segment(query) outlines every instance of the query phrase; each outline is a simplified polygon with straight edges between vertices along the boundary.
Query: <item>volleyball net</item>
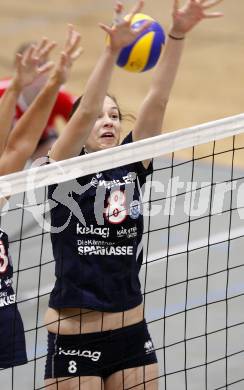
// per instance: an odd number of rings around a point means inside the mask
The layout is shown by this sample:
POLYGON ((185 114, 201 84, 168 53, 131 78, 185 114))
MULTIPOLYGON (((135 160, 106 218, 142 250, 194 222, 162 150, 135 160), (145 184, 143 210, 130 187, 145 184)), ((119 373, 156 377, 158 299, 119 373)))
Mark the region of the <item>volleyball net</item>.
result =
MULTIPOLYGON (((0 178, 1 196, 12 196, 2 210, 1 226, 9 235, 11 253, 14 265, 14 283, 18 304, 24 323, 29 364, 9 369, 0 370, 0 382, 5 390, 43 388, 43 378, 46 350, 46 330, 43 323, 44 313, 48 305, 48 298, 54 282, 54 264, 50 240, 50 222, 46 186, 51 184, 72 181, 79 177, 124 165, 143 159, 153 159, 153 172, 144 186, 142 196, 144 223, 144 258, 140 274, 146 319, 153 339, 159 362, 159 388, 163 390, 218 390, 223 389, 240 390, 244 384, 244 261, 243 256, 244 238, 244 114, 227 118, 111 149, 28 170, 0 178)), ((121 243, 124 238, 121 232, 121 243)))

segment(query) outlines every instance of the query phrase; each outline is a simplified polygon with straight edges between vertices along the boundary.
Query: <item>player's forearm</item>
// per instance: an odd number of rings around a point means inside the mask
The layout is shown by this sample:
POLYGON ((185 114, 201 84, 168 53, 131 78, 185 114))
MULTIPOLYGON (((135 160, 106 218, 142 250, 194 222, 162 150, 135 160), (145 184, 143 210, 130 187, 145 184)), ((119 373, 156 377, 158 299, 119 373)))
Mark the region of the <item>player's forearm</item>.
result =
POLYGON ((44 128, 45 128, 54 105, 61 85, 60 84, 59 80, 53 77, 48 80, 46 85, 36 98, 28 109, 17 123, 15 127, 11 133, 8 140, 7 148, 17 150, 19 149, 26 159, 26 160, 32 155, 41 136, 44 128))
POLYGON ((52 159, 57 160, 69 158, 76 156, 80 153, 81 149, 89 136, 98 116, 102 110, 103 104, 107 91, 113 70, 118 54, 117 52, 112 52, 110 48, 107 47, 95 67, 86 85, 82 99, 78 108, 67 125, 62 134, 53 147, 50 155, 52 159))
POLYGON ((162 126, 167 104, 174 82, 178 69, 184 45, 182 40, 175 40, 169 37, 165 49, 161 55, 158 63, 153 75, 151 86, 147 95, 143 102, 139 113, 134 132, 134 139, 137 140, 142 139, 160 134, 162 130, 162 126))
POLYGON ((81 114, 83 112, 89 114, 97 119, 97 115, 100 113, 108 88, 111 78, 113 70, 116 60, 118 56, 118 52, 113 52, 110 47, 106 47, 102 55, 89 78, 84 91, 83 97, 78 110, 81 114))
POLYGON ((21 90, 15 80, 13 78, 10 85, 3 95, 0 101, 0 155, 1 155, 4 149, 9 133, 10 129, 11 129, 15 112, 16 106, 17 101, 20 94, 21 90))
POLYGON ((169 37, 166 46, 161 55, 153 76, 151 87, 149 93, 152 99, 154 99, 155 103, 164 103, 168 101, 177 73, 179 66, 184 46, 184 40, 182 39, 177 40, 169 37))

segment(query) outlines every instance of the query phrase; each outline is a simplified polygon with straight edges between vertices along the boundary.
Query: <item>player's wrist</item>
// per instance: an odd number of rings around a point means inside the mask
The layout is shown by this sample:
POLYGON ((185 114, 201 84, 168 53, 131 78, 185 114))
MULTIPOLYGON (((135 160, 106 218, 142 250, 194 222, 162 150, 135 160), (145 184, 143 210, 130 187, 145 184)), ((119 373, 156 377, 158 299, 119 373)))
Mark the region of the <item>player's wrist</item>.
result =
POLYGON ((112 57, 112 58, 117 59, 118 56, 120 51, 120 48, 116 48, 112 46, 109 44, 110 45, 106 46, 105 51, 105 53, 112 57))
POLYGON ((61 87, 66 81, 63 74, 60 71, 56 70, 50 75, 50 76, 47 83, 48 83, 49 86, 54 87, 61 87))
POLYGON ((15 76, 11 81, 9 88, 9 90, 10 90, 18 95, 19 94, 20 94, 23 88, 19 79, 15 76))
POLYGON ((172 27, 169 31, 168 33, 168 37, 174 40, 176 40, 180 41, 185 39, 185 33, 182 32, 172 27))

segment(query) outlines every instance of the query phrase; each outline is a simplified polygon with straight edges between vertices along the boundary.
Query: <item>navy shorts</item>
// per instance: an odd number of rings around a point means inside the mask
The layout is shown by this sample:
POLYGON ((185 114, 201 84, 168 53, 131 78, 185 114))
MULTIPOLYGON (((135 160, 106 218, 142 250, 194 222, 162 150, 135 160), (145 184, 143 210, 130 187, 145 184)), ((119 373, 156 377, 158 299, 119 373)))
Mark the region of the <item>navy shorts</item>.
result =
POLYGON ((109 331, 72 335, 57 335, 49 332, 48 337, 48 351, 45 372, 45 379, 78 376, 97 376, 104 379, 114 373, 121 370, 157 363, 157 359, 151 338, 148 331, 145 321, 123 328, 109 331))
POLYGON ((20 314, 18 310, 17 305, 14 304, 0 309, 0 368, 7 368, 27 363, 25 339, 23 324, 20 314))

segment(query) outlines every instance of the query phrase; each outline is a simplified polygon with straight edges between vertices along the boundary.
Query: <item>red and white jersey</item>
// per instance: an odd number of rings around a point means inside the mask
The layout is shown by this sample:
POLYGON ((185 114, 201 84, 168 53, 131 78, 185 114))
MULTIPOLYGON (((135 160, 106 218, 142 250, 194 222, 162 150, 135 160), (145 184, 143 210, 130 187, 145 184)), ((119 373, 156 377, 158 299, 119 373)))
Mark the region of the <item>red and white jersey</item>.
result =
MULTIPOLYGON (((69 118, 69 115, 71 111, 73 103, 74 103, 75 97, 73 96, 62 88, 61 88, 58 95, 56 102, 54 106, 46 127, 43 132, 41 140, 45 140, 49 134, 55 132, 55 120, 59 117, 63 118, 66 122, 69 118)), ((13 120, 13 126, 17 120, 21 117, 28 107, 22 95, 20 95, 16 108, 15 116, 13 120)), ((0 97, 2 96, 10 84, 11 79, 0 80, 0 97)))

